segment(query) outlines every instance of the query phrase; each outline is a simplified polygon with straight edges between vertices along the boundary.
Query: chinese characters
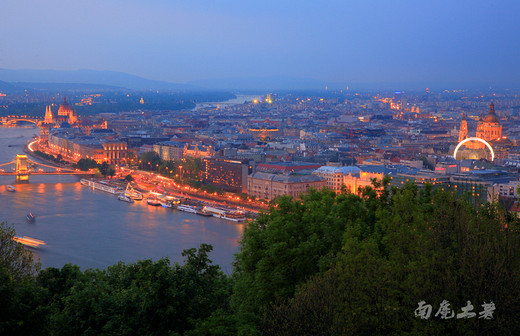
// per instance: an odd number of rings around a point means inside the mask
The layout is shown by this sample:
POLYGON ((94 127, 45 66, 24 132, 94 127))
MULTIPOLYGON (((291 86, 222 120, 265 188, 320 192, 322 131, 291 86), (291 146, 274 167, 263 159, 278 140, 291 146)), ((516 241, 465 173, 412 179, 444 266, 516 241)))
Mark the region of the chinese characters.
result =
MULTIPOLYGON (((474 311, 475 308, 469 300, 467 301, 466 306, 460 308, 461 312, 457 313, 451 308, 448 300, 444 300, 440 303, 439 307, 434 316, 443 319, 449 319, 453 318, 462 319, 468 319, 476 317, 478 315, 474 311)), ((416 318, 425 319, 429 319, 431 315, 433 310, 433 306, 427 303, 423 300, 418 303, 418 307, 414 312, 416 318)), ((478 314, 479 319, 493 319, 493 314, 496 308, 494 303, 491 301, 488 303, 485 302, 481 305, 482 309, 478 314)))

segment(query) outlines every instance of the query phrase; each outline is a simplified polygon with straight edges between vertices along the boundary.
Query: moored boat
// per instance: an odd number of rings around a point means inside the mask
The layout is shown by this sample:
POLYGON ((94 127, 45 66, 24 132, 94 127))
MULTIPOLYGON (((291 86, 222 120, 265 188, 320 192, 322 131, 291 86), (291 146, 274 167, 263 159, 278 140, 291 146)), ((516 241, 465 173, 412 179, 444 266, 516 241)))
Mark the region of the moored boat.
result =
POLYGON ((215 217, 237 222, 244 221, 246 220, 245 213, 243 210, 236 209, 234 210, 222 207, 208 206, 204 206, 202 210, 206 212, 206 213, 210 213, 215 217))
POLYGON ((130 183, 129 182, 125 190, 124 195, 134 200, 142 200, 143 198, 143 197, 142 193, 136 190, 132 187, 130 183))
POLYGON ((161 200, 160 203, 162 207, 169 208, 173 208, 173 205, 171 201, 167 200, 161 200))
POLYGON ((223 218, 226 212, 230 210, 229 209, 212 206, 204 206, 202 210, 213 215, 215 217, 219 218, 223 218))
POLYGON ((227 220, 238 222, 244 221, 246 220, 245 213, 246 212, 236 209, 238 210, 233 210, 226 212, 223 218, 227 220))
POLYGON ((205 211, 206 210, 201 209, 197 209, 196 212, 197 216, 198 215, 209 217, 213 216, 214 215, 210 213, 205 211))
POLYGON ((134 201, 133 199, 123 194, 122 194, 118 196, 118 200, 130 203, 133 203, 134 201))
POLYGON ((80 180, 81 184, 92 188, 114 194, 118 195, 123 193, 124 191, 121 187, 110 183, 106 181, 96 181, 84 178, 80 180))
POLYGON ((153 206, 161 206, 161 202, 158 199, 154 198, 147 198, 147 204, 153 206))
POLYGON ((181 204, 177 206, 177 209, 181 211, 192 213, 196 214, 197 212, 197 208, 198 207, 185 204, 181 204))

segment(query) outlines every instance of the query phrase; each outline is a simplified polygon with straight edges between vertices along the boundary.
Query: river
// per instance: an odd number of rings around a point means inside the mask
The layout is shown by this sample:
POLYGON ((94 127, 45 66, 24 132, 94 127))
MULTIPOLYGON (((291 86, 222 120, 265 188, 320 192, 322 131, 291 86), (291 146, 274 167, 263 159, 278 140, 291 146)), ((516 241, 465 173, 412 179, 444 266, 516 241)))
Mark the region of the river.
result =
POLYGON ((208 102, 196 103, 196 105, 194 109, 193 110, 195 111, 202 108, 206 108, 210 107, 215 108, 219 105, 221 106, 232 105, 242 104, 246 102, 250 102, 256 99, 260 100, 262 96, 260 95, 238 95, 237 93, 236 98, 220 102, 208 102))
MULTIPOLYGON (((67 263, 78 264, 82 269, 91 268, 104 268, 119 261, 132 262, 142 259, 151 259, 156 260, 163 257, 169 257, 171 261, 183 262, 182 251, 206 243, 213 245, 214 249, 210 254, 210 258, 228 274, 232 271, 233 256, 236 251, 245 224, 232 222, 212 217, 203 217, 175 210, 150 206, 144 201, 138 201, 132 204, 119 201, 115 196, 104 192, 90 189, 81 185, 77 176, 42 176, 32 175, 28 184, 15 184, 15 176, 0 176, 0 221, 5 221, 14 227, 18 236, 27 236, 45 241, 45 245, 34 251, 43 268, 50 267, 61 267, 67 263), (26 215, 29 211, 36 215, 36 219, 32 224, 26 220, 26 215), (16 192, 7 192, 6 187, 9 183, 16 186, 16 192)), ((33 127, 25 128, 10 128, 0 127, 0 164, 12 161, 17 154, 23 154, 23 147, 39 130, 33 127)))

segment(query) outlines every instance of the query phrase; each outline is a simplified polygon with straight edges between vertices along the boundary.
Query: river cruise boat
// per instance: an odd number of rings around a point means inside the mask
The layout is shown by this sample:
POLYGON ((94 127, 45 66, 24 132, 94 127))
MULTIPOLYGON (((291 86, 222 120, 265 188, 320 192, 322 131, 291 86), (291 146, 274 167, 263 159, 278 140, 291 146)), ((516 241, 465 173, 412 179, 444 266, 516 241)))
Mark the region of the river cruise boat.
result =
POLYGON ((80 181, 81 184, 92 188, 93 189, 95 189, 107 192, 113 194, 118 195, 124 193, 124 190, 119 186, 112 184, 107 181, 95 181, 88 179, 83 178, 80 181))
POLYGON ((7 185, 6 187, 7 191, 12 192, 16 191, 16 188, 15 187, 11 185, 7 185))
POLYGON ((226 208, 220 207, 208 206, 204 206, 202 210, 207 213, 210 213, 215 217, 237 222, 244 221, 246 220, 245 213, 244 211, 238 209, 234 210, 226 208))
POLYGON ((227 220, 238 222, 244 221, 246 220, 245 213, 244 211, 240 210, 236 209, 238 210, 231 210, 227 212, 226 213, 223 218, 227 220))
POLYGON ((124 194, 122 194, 118 196, 118 200, 130 203, 134 203, 134 200, 133 199, 129 197, 124 194))
POLYGON ((30 212, 28 214, 27 212, 26 218, 28 222, 34 222, 36 218, 36 216, 30 212))
POLYGON ((130 183, 129 182, 124 192, 124 195, 132 199, 133 200, 142 200, 143 198, 143 197, 142 193, 136 190, 132 187, 130 183))
POLYGON ((189 205, 183 204, 181 204, 177 206, 177 209, 181 211, 192 213, 196 214, 197 212, 197 208, 198 207, 189 205))
POLYGON ((21 237, 16 236, 11 239, 26 246, 36 248, 40 246, 41 245, 46 245, 46 243, 44 241, 37 239, 25 236, 21 237))

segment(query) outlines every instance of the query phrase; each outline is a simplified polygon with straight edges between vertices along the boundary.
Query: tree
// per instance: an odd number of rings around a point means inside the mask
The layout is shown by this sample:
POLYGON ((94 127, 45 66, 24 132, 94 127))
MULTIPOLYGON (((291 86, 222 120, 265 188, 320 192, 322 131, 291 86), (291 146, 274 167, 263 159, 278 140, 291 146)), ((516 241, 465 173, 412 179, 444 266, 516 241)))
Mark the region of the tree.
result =
POLYGON ((81 159, 73 166, 83 171, 88 171, 89 169, 98 167, 98 165, 95 160, 82 158, 84 159, 81 159))
POLYGON ((331 190, 312 191, 301 199, 295 199, 286 196, 278 199, 276 207, 271 207, 270 213, 261 215, 245 229, 241 243, 240 250, 236 257, 234 273, 235 283, 232 301, 235 307, 245 320, 251 319, 250 323, 257 323, 259 317, 267 307, 277 299, 287 299, 294 296, 296 288, 318 272, 327 270, 334 261, 336 254, 340 251, 342 239, 346 226, 356 221, 361 221, 366 218, 366 210, 360 197, 353 195, 337 195, 331 190))
POLYGON ((21 244, 12 240, 15 235, 15 231, 13 227, 9 226, 3 221, 0 225, 0 267, 2 267, 16 280, 33 276, 37 274, 40 269, 40 264, 34 262, 32 252, 25 249, 22 244, 21 244))
POLYGON ((133 167, 137 163, 138 159, 136 153, 132 151, 128 151, 125 158, 128 165, 128 166, 133 167))
POLYGON ((160 157, 156 152, 152 151, 149 151, 144 153, 139 157, 140 162, 141 160, 142 162, 142 168, 148 170, 152 170, 156 169, 157 165, 161 165, 162 161, 160 157))
POLYGON ((520 323, 517 318, 520 314, 520 222, 495 204, 474 208, 467 200, 458 198, 454 194, 428 188, 419 190, 415 185, 407 185, 402 188, 393 190, 391 198, 385 200, 381 193, 374 199, 370 196, 364 199, 369 215, 346 226, 341 252, 330 269, 317 275, 298 288, 294 297, 278 300, 267 310, 266 317, 260 325, 266 335, 364 334, 410 334, 414 335, 431 334, 517 334, 520 330, 520 323), (492 320, 476 319, 465 321, 454 318, 445 320, 434 316, 443 300, 448 300, 452 309, 459 313, 469 300, 474 306, 476 315, 482 310, 482 304, 494 301, 496 311, 492 320), (417 319, 413 313, 422 299, 433 306, 433 313, 428 320, 417 319))
POLYGON ((111 177, 113 177, 115 175, 116 171, 114 165, 109 165, 108 169, 107 170, 107 175, 111 177))
POLYGON ((119 335, 133 333, 147 335, 174 335, 183 334, 201 324, 217 310, 224 311, 228 310, 231 287, 229 280, 216 265, 212 265, 208 255, 212 247, 206 244, 201 244, 200 248, 185 250, 182 255, 186 257, 185 265, 170 265, 170 261, 166 258, 157 261, 145 260, 130 264, 119 263, 104 270, 88 270, 79 275, 75 269, 46 272, 40 279, 50 292, 62 298, 58 300, 53 299, 55 310, 51 318, 53 334, 58 335, 93 334, 104 334, 119 335), (68 279, 72 280, 72 286, 69 285, 68 279))
POLYGON ((99 170, 102 175, 103 176, 107 176, 107 175, 109 171, 110 166, 109 165, 105 160, 100 166, 99 164, 99 170))
POLYGON ((39 306, 43 299, 42 292, 40 288, 36 286, 34 279, 40 268, 39 263, 34 263, 32 253, 24 249, 23 245, 11 239, 16 236, 13 228, 2 222, 0 225, 0 335, 39 335, 42 330, 46 309, 39 306))

